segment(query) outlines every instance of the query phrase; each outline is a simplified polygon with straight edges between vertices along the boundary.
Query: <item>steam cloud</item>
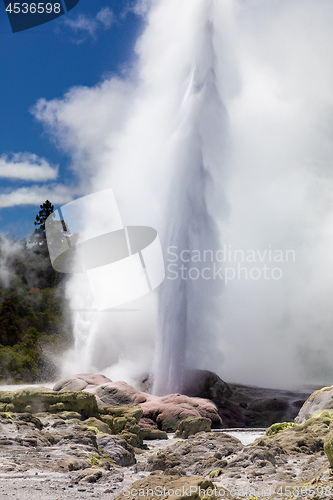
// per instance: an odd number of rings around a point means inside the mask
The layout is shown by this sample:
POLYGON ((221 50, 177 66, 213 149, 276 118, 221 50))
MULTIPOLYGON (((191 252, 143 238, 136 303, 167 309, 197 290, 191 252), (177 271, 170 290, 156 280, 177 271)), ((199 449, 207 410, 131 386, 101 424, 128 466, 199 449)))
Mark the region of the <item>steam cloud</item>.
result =
POLYGON ((0 234, 0 287, 7 288, 10 284, 11 280, 16 276, 13 269, 13 260, 19 255, 23 252, 22 244, 18 242, 14 242, 8 239, 5 234, 0 234))
MULTIPOLYGON (((179 324, 169 323, 176 338, 172 348, 175 356, 182 347, 176 339, 186 331, 186 360, 192 366, 211 369, 227 380, 279 387, 332 380, 333 268, 333 173, 332 169, 333 39, 333 6, 330 0, 253 1, 231 0, 157 0, 152 2, 146 16, 146 27, 136 46, 137 62, 123 78, 111 78, 92 88, 74 88, 60 100, 38 101, 34 113, 72 158, 72 166, 87 193, 109 187, 113 187, 124 224, 148 225, 156 228, 164 241, 166 256, 168 245, 202 251, 223 248, 263 253, 268 249, 294 252, 295 259, 272 262, 268 250, 263 260, 257 255, 253 261, 226 262, 222 265, 236 269, 236 277, 226 284, 221 280, 209 280, 199 295, 192 284, 179 282, 178 292, 168 293, 168 279, 162 286, 160 303, 170 314, 191 295, 191 311, 197 310, 180 332, 179 324), (249 277, 244 270, 239 271, 238 264, 249 271, 265 266, 280 269, 281 279, 249 277)), ((128 313, 76 313, 77 362, 65 364, 63 371, 102 370, 113 379, 120 378, 133 383, 152 367, 157 336, 157 295, 149 295, 138 305, 141 311, 128 313)), ((90 309, 91 301, 79 277, 74 277, 69 284, 68 293, 74 309, 90 309)), ((146 10, 147 4, 138 2, 138 10, 146 10)), ((169 378, 166 366, 159 374, 169 378)), ((157 370, 163 369, 155 360, 157 370)))

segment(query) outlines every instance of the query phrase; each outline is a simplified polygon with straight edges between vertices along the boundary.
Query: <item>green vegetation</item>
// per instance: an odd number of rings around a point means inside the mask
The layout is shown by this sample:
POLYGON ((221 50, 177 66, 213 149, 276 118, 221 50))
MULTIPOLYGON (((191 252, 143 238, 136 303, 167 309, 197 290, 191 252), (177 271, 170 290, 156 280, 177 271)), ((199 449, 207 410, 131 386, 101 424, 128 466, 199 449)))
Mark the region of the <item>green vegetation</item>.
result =
POLYGON ((208 477, 211 479, 213 479, 213 478, 221 476, 223 473, 223 469, 219 468, 221 469, 212 470, 209 475, 208 477))
POLYGON ((276 423, 271 425, 266 431, 266 436, 271 436, 276 434, 279 432, 284 430, 295 426, 296 425, 292 422, 284 422, 280 423, 276 423))
POLYGON ((65 298, 65 281, 66 275, 58 273, 52 268, 48 253, 45 236, 45 220, 53 206, 46 200, 37 216, 35 225, 39 225, 28 242, 24 239, 20 242, 12 241, 0 235, 0 382, 14 383, 31 382, 53 379, 57 376, 57 370, 52 358, 70 345, 72 340, 72 331, 68 304, 65 298))

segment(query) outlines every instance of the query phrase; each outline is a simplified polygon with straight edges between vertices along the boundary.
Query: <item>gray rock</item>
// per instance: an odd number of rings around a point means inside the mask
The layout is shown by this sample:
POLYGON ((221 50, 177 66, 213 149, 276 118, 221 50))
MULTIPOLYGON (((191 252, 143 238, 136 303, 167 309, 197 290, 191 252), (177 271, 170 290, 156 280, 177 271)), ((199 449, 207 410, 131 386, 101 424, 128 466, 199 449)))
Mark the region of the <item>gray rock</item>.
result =
POLYGON ((78 391, 64 391, 58 392, 50 390, 37 389, 25 389, 14 391, 0 391, 0 411, 9 413, 13 412, 26 413, 36 413, 45 412, 54 413, 66 411, 72 411, 77 412, 86 417, 96 415, 98 411, 96 400, 94 396, 86 392, 78 391))
POLYGON ((53 388, 54 391, 59 391, 70 390, 79 391, 83 390, 87 387, 88 383, 87 382, 83 380, 78 378, 69 377, 64 379, 63 379, 55 384, 53 388))
POLYGON ((280 422, 284 420, 285 416, 288 412, 289 404, 288 400, 283 398, 259 398, 261 399, 256 399, 250 402, 247 407, 245 413, 245 422, 246 426, 251 427, 257 426, 259 421, 261 426, 267 427, 276 422, 280 422))
POLYGON ((296 416, 300 407, 309 395, 309 392, 294 391, 263 388, 238 384, 229 384, 233 393, 221 408, 218 404, 220 414, 227 427, 266 427, 277 422, 292 421, 296 416))
POLYGON ((78 374, 71 377, 67 377, 57 382, 53 388, 54 391, 58 391, 71 390, 78 391, 83 390, 90 386, 92 387, 103 384, 111 382, 110 379, 101 374, 78 374))
POLYGON ((331 468, 333 467, 333 434, 332 429, 326 436, 324 442, 324 451, 327 457, 331 468))
POLYGON ((281 450, 284 455, 290 454, 294 455, 300 453, 311 455, 323 450, 324 441, 331 427, 333 420, 333 410, 324 410, 309 418, 301 424, 289 423, 274 424, 266 430, 266 436, 257 439, 255 443, 259 446, 263 446, 274 447, 281 450))
POLYGON ((263 476, 276 473, 276 458, 280 451, 280 450, 273 448, 271 449, 267 447, 253 446, 249 445, 244 449, 228 462, 226 469, 231 475, 234 470, 241 471, 249 478, 259 476, 263 476))
POLYGON ((174 444, 169 446, 165 450, 161 450, 149 457, 146 466, 147 470, 152 471, 158 470, 163 471, 176 468, 184 474, 189 475, 208 475, 211 471, 225 467, 227 457, 243 449, 242 443, 237 439, 221 432, 205 432, 190 436, 187 440, 181 440, 174 444))
POLYGON ((181 421, 178 425, 175 433, 175 437, 188 438, 189 435, 193 435, 199 432, 209 432, 211 429, 211 420, 203 417, 188 417, 181 421))
POLYGON ((144 440, 149 440, 164 439, 168 439, 168 436, 166 432, 158 429, 150 428, 142 428, 141 426, 141 435, 144 440))
POLYGON ((116 436, 104 435, 97 435, 97 442, 100 449, 104 452, 108 453, 113 459, 117 465, 124 466, 128 466, 132 465, 136 463, 134 452, 132 447, 128 445, 126 441, 116 436))
POLYGON ((185 381, 182 393, 192 397, 200 397, 214 401, 217 406, 221 406, 225 401, 228 398, 232 395, 232 391, 228 384, 221 379, 217 374, 208 370, 188 370, 185 375, 185 381))
POLYGON ((104 384, 99 386, 93 391, 91 391, 97 398, 98 403, 109 406, 114 406, 129 405, 134 404, 134 399, 130 393, 118 387, 113 384, 104 384))
POLYGON ((97 429, 98 432, 109 434, 112 434, 112 430, 110 429, 109 425, 101 420, 94 417, 90 417, 90 418, 85 420, 84 423, 89 428, 97 429))
POLYGON ((294 421, 299 424, 305 422, 306 419, 315 414, 321 411, 328 409, 333 409, 333 386, 328 386, 330 387, 325 387, 312 393, 309 397, 304 403, 294 421))

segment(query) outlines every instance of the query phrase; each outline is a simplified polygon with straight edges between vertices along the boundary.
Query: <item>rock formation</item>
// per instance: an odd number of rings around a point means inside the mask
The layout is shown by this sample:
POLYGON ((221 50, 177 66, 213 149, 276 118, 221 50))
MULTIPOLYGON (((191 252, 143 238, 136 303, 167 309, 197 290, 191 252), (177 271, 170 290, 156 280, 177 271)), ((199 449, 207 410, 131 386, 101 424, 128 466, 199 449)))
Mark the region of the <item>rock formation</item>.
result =
MULTIPOLYGON (((196 489, 205 490, 207 498, 267 498, 281 500, 281 496, 315 498, 331 498, 333 494, 331 483, 331 467, 333 463, 333 409, 326 409, 306 418, 302 423, 289 422, 275 423, 267 429, 266 435, 245 447, 240 440, 219 430, 207 431, 212 419, 192 415, 193 410, 215 407, 214 403, 201 398, 179 395, 157 398, 126 385, 84 375, 57 385, 60 391, 42 389, 0 392, 0 427, 1 431, 0 498, 10 496, 27 500, 42 500, 55 497, 70 500, 98 498, 123 499, 128 497, 128 492, 148 489, 141 498, 152 498, 151 491, 158 487, 174 491, 173 500, 185 499, 182 488, 193 488, 187 498, 196 498, 196 489), (172 438, 156 426, 168 425, 173 426, 176 421, 181 435, 172 438), (77 391, 70 390, 78 381, 83 390, 77 391), (106 405, 106 401, 117 402, 115 406, 106 405), (169 415, 164 407, 167 403, 171 408, 169 415), (98 405, 94 393, 97 389, 99 394, 98 405), (123 405, 124 400, 130 401, 130 405, 123 405), (96 380, 103 383, 94 386, 96 380), (147 404, 150 411, 144 409, 147 404)), ((256 397, 256 409, 260 408, 262 398, 256 397)), ((233 387, 232 397, 239 392, 233 387)), ((290 402, 296 395, 291 392, 290 402)), ((266 400, 273 399, 271 392, 266 400)))
POLYGON ((323 410, 328 409, 333 409, 333 386, 329 386, 313 392, 304 403, 301 408, 295 420, 296 423, 300 423, 304 422, 309 417, 323 410))
MULTIPOLYGON (((176 429, 179 422, 188 417, 202 417, 211 419, 213 428, 221 428, 223 423, 216 406, 213 402, 207 399, 196 397, 191 397, 179 394, 172 394, 160 397, 139 391, 124 382, 114 382, 104 379, 102 384, 93 385, 91 375, 81 374, 71 378, 67 378, 59 382, 54 386, 54 390, 61 392, 67 390, 76 388, 85 385, 82 390, 95 396, 98 404, 111 406, 122 405, 140 405, 143 411, 144 422, 143 427, 154 427, 164 431, 171 431, 176 429)), ((102 376, 95 376, 97 381, 102 380, 97 378, 102 376)))

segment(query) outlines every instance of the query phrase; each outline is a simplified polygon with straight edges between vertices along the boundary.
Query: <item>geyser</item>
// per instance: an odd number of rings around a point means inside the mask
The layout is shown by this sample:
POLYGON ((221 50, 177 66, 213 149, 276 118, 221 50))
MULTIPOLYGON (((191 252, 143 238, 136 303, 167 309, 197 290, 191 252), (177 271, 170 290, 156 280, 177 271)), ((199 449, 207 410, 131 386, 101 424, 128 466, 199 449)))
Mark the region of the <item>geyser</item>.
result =
MULTIPOLYGON (((112 186, 125 225, 146 225, 156 228, 162 239, 167 270, 166 279, 159 292, 159 306, 156 294, 148 295, 137 314, 100 313, 79 318, 75 330, 78 357, 65 367, 66 372, 101 370, 112 379, 121 378, 134 384, 142 373, 152 370, 158 326, 160 331, 154 367, 156 393, 181 390, 184 371, 187 367, 212 369, 226 380, 279 387, 308 383, 332 383, 332 368, 333 230, 333 145, 332 141, 333 35, 333 5, 331 1, 299 0, 284 1, 268 0, 155 0, 147 6, 145 29, 137 44, 137 61, 125 77, 108 78, 95 88, 73 88, 62 100, 40 101, 34 111, 73 158, 73 166, 88 193, 112 186), (202 273, 208 262, 181 262, 192 277, 186 281, 169 272, 170 245, 179 256, 183 250, 216 252, 225 246, 241 250, 246 257, 223 263, 224 267, 235 271, 234 278, 227 283, 217 275, 212 279, 205 279, 202 273), (265 249, 271 249, 274 256, 293 252, 294 259, 275 261, 265 249)), ((67 288, 73 305, 89 303, 84 286, 72 279, 67 288)))
MULTIPOLYGON (((227 207, 220 181, 226 168, 226 154, 228 131, 228 118, 221 96, 216 71, 217 60, 214 45, 216 41, 213 22, 214 16, 213 2, 206 2, 201 14, 203 21, 197 28, 191 64, 191 72, 178 115, 178 125, 174 132, 174 166, 169 199, 170 209, 166 216, 165 246, 170 249, 174 245, 175 254, 188 251, 209 249, 216 253, 220 246, 215 200, 218 191, 220 217, 227 207)), ((207 341, 218 348, 217 334, 219 329, 218 321, 220 305, 221 285, 217 280, 207 279, 202 275, 202 262, 197 263, 198 274, 192 278, 186 279, 178 273, 165 281, 161 287, 159 308, 160 314, 161 336, 156 357, 154 391, 159 394, 181 392, 186 369, 200 365, 209 367, 211 354, 206 349, 207 341)))

